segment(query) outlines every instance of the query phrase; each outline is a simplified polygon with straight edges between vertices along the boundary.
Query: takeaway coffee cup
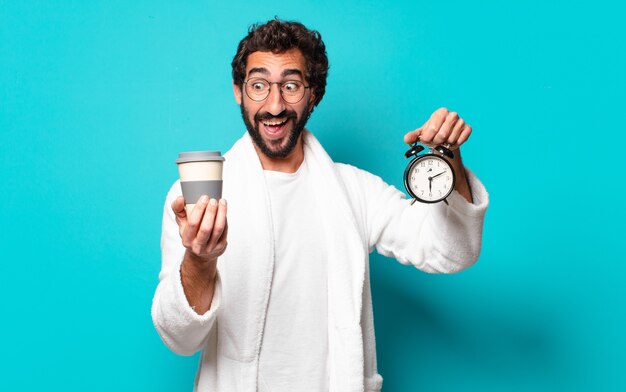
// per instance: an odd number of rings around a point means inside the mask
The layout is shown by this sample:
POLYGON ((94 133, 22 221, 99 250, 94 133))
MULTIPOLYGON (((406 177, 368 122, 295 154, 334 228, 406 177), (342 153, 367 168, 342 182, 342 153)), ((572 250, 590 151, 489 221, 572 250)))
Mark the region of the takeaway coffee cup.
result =
POLYGON ((203 195, 207 195, 209 198, 220 199, 222 195, 222 172, 224 159, 219 151, 196 151, 192 152, 180 152, 176 162, 178 166, 182 191, 183 196, 185 200, 185 206, 188 216, 193 209, 198 199, 203 195))

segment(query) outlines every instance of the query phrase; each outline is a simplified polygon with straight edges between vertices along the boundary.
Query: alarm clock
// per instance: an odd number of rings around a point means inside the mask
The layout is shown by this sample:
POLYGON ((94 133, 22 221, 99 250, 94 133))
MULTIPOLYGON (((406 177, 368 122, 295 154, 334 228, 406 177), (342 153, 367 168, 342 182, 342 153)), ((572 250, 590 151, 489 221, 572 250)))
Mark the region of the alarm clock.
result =
POLYGON ((433 149, 429 149, 427 153, 421 153, 427 148, 416 141, 405 154, 405 158, 413 158, 406 167, 404 174, 404 184, 407 191, 413 199, 411 205, 418 201, 425 203, 435 203, 443 201, 447 204, 446 199, 454 188, 455 182, 455 173, 450 163, 447 158, 454 159, 454 154, 447 146, 441 145, 437 146, 433 149))

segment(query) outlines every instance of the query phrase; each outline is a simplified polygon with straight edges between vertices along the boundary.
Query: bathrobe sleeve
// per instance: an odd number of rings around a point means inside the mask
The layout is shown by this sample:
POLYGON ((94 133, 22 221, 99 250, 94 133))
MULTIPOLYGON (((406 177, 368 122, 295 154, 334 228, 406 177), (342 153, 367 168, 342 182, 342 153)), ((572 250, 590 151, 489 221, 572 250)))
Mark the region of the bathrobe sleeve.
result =
POLYGON ((356 213, 363 217, 366 237, 370 252, 375 249, 382 255, 395 258, 403 264, 411 264, 423 271, 431 273, 451 273, 459 271, 472 265, 477 259, 480 253, 484 217, 488 203, 488 195, 483 185, 473 173, 466 168, 466 172, 472 193, 474 203, 469 203, 455 190, 447 199, 448 203, 425 204, 417 202, 411 206, 405 195, 396 188, 385 183, 381 178, 362 170, 351 167, 356 172, 357 182, 347 183, 347 187, 356 186, 362 189, 348 190, 353 195, 359 195, 360 207, 356 213))
POLYGON ((161 244, 162 258, 162 266, 159 276, 159 282, 153 299, 152 310, 152 318, 156 329, 164 343, 173 351, 182 355, 191 355, 204 348, 219 311, 221 299, 221 284, 218 272, 215 290, 210 310, 200 316, 192 309, 187 300, 183 289, 180 272, 180 268, 185 250, 182 244, 174 214, 171 208, 172 203, 181 193, 180 184, 177 180, 170 190, 166 199, 163 215, 161 244))

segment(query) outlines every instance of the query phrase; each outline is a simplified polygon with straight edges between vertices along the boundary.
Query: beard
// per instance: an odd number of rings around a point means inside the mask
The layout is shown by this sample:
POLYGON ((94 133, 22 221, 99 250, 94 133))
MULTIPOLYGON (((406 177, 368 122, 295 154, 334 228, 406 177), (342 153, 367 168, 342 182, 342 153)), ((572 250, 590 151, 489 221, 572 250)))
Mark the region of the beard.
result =
POLYGON ((254 117, 254 125, 249 120, 249 113, 242 102, 240 106, 242 117, 248 132, 256 145, 261 151, 265 155, 271 158, 285 158, 293 151, 312 111, 308 111, 307 115, 303 116, 298 120, 297 112, 290 110, 285 110, 277 116, 267 113, 257 113, 254 117), (292 121, 293 127, 289 134, 283 138, 274 142, 270 142, 271 146, 265 141, 261 135, 260 126, 260 122, 264 120, 271 120, 277 118, 285 118, 292 121), (285 138, 287 138, 286 144, 283 144, 285 138))

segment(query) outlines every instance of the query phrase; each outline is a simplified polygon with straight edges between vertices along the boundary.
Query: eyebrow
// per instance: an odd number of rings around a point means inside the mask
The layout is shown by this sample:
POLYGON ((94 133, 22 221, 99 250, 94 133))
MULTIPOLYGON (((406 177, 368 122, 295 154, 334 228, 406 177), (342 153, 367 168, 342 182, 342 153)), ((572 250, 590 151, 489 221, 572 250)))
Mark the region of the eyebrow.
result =
POLYGON ((282 77, 284 77, 292 75, 297 75, 301 77, 303 77, 303 72, 298 69, 285 69, 281 74, 282 77))
POLYGON ((265 75, 269 75, 270 73, 266 68, 258 67, 254 67, 256 68, 251 68, 248 73, 248 77, 249 76, 254 73, 260 73, 265 75))
MULTIPOLYGON (((284 77, 292 75, 297 75, 301 77, 302 79, 303 75, 302 71, 296 68, 289 68, 291 69, 286 69, 282 71, 281 76, 284 77)), ((254 73, 260 73, 264 75, 269 76, 270 74, 269 70, 263 67, 254 67, 256 68, 251 68, 248 73, 248 77, 249 76, 254 73)))

